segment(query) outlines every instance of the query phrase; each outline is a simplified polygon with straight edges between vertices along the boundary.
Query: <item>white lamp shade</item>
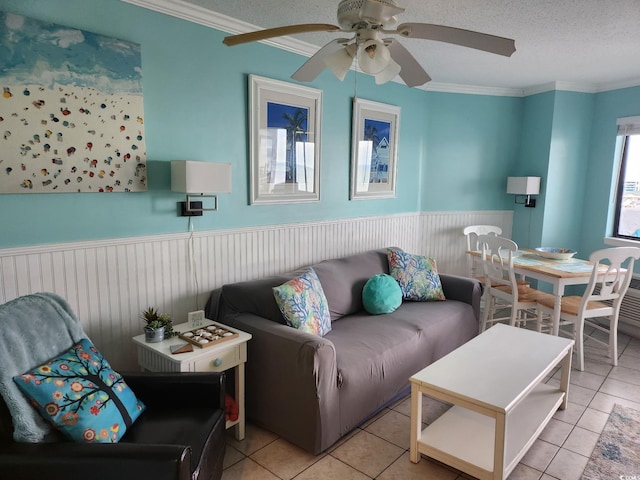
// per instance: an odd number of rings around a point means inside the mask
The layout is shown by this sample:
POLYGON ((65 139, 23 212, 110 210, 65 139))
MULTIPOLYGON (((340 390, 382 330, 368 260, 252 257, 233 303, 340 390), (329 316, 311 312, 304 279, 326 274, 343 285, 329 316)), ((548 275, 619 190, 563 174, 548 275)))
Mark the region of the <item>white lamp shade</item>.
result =
POLYGON ((508 177, 507 182, 507 194, 524 195, 535 195, 539 194, 540 184, 540 177, 508 177))
POLYGON ((324 60, 325 65, 330 69, 339 80, 343 81, 352 63, 355 53, 356 45, 352 44, 338 50, 328 55, 324 60))
POLYGON ((375 83, 379 85, 386 83, 394 78, 399 74, 401 70, 401 66, 392 59, 390 57, 387 67, 381 72, 375 76, 375 83))
POLYGON ((194 194, 231 193, 231 164, 227 163, 219 163, 198 161, 178 160, 171 160, 171 190, 175 192, 194 194))
POLYGON ((362 70, 366 73, 374 75, 383 71, 387 66, 391 57, 388 49, 382 41, 370 39, 364 42, 361 47, 359 54, 359 64, 362 70))

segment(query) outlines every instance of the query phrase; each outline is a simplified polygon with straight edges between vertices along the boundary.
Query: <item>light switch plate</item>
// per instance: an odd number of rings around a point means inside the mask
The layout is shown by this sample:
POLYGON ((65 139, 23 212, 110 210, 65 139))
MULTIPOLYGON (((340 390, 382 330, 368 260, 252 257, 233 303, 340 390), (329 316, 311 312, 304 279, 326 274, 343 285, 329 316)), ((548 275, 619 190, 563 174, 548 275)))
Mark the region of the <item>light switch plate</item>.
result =
POLYGON ((190 312, 188 314, 188 322, 191 328, 194 328, 203 326, 205 317, 205 313, 203 309, 198 311, 190 312))

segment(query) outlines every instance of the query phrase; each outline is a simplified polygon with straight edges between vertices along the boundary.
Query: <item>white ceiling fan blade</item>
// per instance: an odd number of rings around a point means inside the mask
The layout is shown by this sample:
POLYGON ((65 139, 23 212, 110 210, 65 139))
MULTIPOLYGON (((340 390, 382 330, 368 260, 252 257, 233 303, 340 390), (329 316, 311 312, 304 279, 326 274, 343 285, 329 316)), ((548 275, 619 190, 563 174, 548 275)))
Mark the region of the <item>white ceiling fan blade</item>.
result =
MULTIPOLYGON (((349 39, 341 38, 332 41, 325 45, 306 61, 291 77, 296 80, 306 82, 313 81, 327 66, 325 59, 329 56, 345 49, 345 44, 349 42, 349 39)), ((351 64, 349 61, 345 74, 351 64)))
POLYGON ((340 30, 340 27, 329 24, 298 24, 261 30, 247 33, 228 36, 223 39, 223 43, 229 46, 234 46, 239 44, 263 40, 270 38, 295 34, 310 32, 331 32, 340 30))
POLYGON ((405 47, 401 45, 398 41, 391 39, 388 48, 392 58, 401 68, 399 74, 408 87, 413 87, 421 85, 430 81, 430 77, 405 47))
POLYGON ((405 9, 376 0, 366 0, 360 12, 360 17, 364 20, 376 24, 380 23, 384 24, 388 22, 392 17, 405 11, 405 9))
POLYGON ((506 38, 463 29, 439 25, 422 23, 403 23, 397 27, 397 33, 408 38, 417 38, 437 41, 459 45, 509 57, 516 51, 514 40, 506 38))

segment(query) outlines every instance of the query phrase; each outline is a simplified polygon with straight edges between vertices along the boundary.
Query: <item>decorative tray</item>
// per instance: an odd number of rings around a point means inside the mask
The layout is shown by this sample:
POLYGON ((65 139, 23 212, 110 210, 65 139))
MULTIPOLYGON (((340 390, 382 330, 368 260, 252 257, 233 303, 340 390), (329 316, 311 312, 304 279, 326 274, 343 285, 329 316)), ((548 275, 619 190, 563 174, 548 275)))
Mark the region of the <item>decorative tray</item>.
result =
POLYGON ((201 348, 205 348, 218 345, 221 343, 239 336, 239 334, 217 325, 208 325, 210 326, 200 327, 180 333, 178 337, 188 342, 201 348))

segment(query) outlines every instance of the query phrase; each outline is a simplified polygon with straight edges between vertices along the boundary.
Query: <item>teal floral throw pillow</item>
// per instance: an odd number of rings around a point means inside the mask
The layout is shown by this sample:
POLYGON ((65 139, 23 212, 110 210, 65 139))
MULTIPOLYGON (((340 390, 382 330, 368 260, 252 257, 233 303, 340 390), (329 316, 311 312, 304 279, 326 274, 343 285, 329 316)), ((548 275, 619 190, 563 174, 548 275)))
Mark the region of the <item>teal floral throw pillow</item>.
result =
POLYGON ((89 339, 85 338, 65 352, 24 374, 13 377, 20 390, 30 399, 32 404, 46 420, 72 440, 90 443, 116 443, 139 416, 146 406, 139 401, 120 375, 111 368, 109 364, 89 339))
POLYGON ((402 291, 403 299, 413 301, 437 301, 446 300, 443 291, 435 260, 428 257, 409 254, 397 248, 388 249, 388 258, 390 274, 399 284, 402 291))
POLYGON ((286 324, 299 330, 319 336, 323 336, 331 330, 331 323, 328 305, 322 286, 314 269, 310 268, 299 276, 281 285, 273 288, 274 296, 280 310, 284 317, 286 324))

